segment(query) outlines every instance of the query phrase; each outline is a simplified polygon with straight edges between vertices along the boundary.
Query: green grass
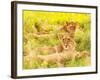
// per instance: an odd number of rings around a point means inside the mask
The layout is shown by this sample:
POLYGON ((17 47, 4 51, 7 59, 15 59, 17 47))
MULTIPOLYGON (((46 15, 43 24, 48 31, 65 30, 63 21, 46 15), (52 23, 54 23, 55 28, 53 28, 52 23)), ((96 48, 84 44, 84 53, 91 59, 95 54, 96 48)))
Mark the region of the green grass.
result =
MULTIPOLYGON (((33 69, 42 68, 54 68, 58 67, 56 63, 50 62, 43 62, 36 60, 33 59, 32 61, 32 65, 30 66, 29 62, 28 64, 24 63, 24 69, 32 69, 35 68, 33 69)), ((66 61, 65 59, 64 63, 64 67, 79 67, 90 66, 91 64, 90 65, 91 61, 90 63, 90 57, 88 57, 84 58, 78 59, 73 62, 71 61, 66 61)))
MULTIPOLYGON (((51 12, 35 11, 30 11, 24 10, 23 13, 24 14, 23 18, 24 22, 24 26, 23 26, 24 28, 23 33, 24 33, 23 37, 24 41, 23 43, 24 49, 24 54, 28 54, 30 51, 31 50, 35 49, 39 47, 46 46, 44 45, 48 46, 52 46, 56 45, 60 43, 58 39, 57 40, 56 36, 47 37, 37 38, 33 36, 33 34, 37 34, 37 31, 35 27, 39 28, 38 29, 38 32, 42 32, 42 34, 45 30, 48 34, 52 34, 52 33, 56 35, 58 33, 62 33, 57 31, 57 30, 62 27, 65 23, 65 22, 69 22, 72 21, 78 23, 79 23, 80 26, 77 29, 75 33, 75 40, 77 45, 76 46, 76 50, 79 51, 83 51, 85 50, 90 52, 91 47, 89 46, 91 46, 90 42, 91 44, 90 35, 91 37, 90 33, 91 15, 86 13, 71 13, 57 12, 59 13, 55 12, 51 12)), ((50 68, 57 67, 57 64, 50 62, 46 62, 44 63, 40 61, 33 59, 30 61, 32 62, 30 66, 30 62, 25 60, 24 58, 23 69, 41 68, 50 68)), ((75 62, 67 61, 65 59, 64 64, 65 62, 64 66, 67 67, 73 67, 86 66, 90 65, 90 57, 86 58, 84 58, 73 61, 75 62)), ((42 52, 39 54, 48 55, 48 53, 44 52, 42 52)))

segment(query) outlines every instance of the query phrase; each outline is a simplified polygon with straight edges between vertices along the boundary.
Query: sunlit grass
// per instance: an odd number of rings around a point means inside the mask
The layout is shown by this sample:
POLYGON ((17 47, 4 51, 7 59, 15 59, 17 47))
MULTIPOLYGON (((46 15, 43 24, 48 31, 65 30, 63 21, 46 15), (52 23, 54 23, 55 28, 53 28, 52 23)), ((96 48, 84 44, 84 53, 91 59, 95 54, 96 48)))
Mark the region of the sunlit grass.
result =
MULTIPOLYGON (((90 33, 91 16, 90 14, 82 13, 72 13, 58 12, 36 11, 23 11, 24 17, 23 15, 24 24, 23 22, 24 26, 23 27, 24 31, 23 29, 24 36, 23 34, 24 43, 23 41, 24 50, 23 54, 29 54, 30 50, 31 50, 44 46, 52 46, 56 45, 60 43, 58 39, 57 40, 56 36, 46 37, 39 38, 32 36, 35 34, 37 34, 37 30, 36 31, 35 26, 37 26, 39 30, 38 31, 39 32, 43 33, 45 30, 48 34, 52 34, 52 33, 56 35, 56 33, 60 33, 61 32, 56 31, 60 28, 66 23, 64 22, 68 22, 73 21, 79 23, 80 26, 77 29, 75 33, 75 40, 77 44, 76 49, 78 51, 82 51, 86 50, 90 52, 91 47, 89 46, 91 46, 90 42, 91 44, 90 37, 91 36, 90 33)), ((23 57, 23 69, 27 69, 40 68, 53 68, 58 67, 56 63, 48 62, 46 62, 44 63, 38 60, 36 60, 33 58, 29 60, 27 60, 27 59, 23 57)), ((90 57, 86 58, 84 58, 73 61, 75 62, 67 61, 65 60, 64 64, 66 68, 67 67, 74 67, 85 66, 89 66, 91 62, 90 61, 90 57)), ((42 52, 38 54, 47 55, 49 54, 46 52, 42 52)))

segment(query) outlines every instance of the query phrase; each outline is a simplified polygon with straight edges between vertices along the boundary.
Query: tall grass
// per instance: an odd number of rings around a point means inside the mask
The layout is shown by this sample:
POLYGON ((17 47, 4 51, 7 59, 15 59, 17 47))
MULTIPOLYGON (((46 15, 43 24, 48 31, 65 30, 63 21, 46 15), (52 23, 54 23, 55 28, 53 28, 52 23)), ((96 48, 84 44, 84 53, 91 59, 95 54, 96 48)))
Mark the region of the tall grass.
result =
MULTIPOLYGON (((57 30, 63 26, 66 22, 71 22, 71 21, 75 22, 79 24, 79 27, 78 25, 75 33, 75 40, 77 44, 76 49, 78 51, 82 51, 86 50, 90 52, 91 48, 91 44, 90 35, 91 37, 90 33, 91 15, 87 13, 77 13, 61 12, 56 12, 40 11, 30 11, 24 10, 23 13, 23 18, 24 22, 23 20, 24 27, 23 25, 24 29, 23 31, 24 35, 23 34, 24 43, 23 41, 24 50, 23 54, 27 55, 28 53, 29 55, 30 50, 33 50, 39 47, 45 46, 45 45, 49 46, 53 46, 59 44, 59 40, 54 36, 53 36, 49 38, 50 37, 37 38, 32 35, 33 34, 38 32, 42 32, 43 33, 44 31, 50 34, 52 33, 55 34, 59 32, 57 30), (37 30, 36 31, 36 26, 39 29, 37 30)), ((32 66, 30 66, 28 60, 27 61, 24 57, 24 64, 23 62, 24 66, 23 64, 24 69, 39 68, 46 68, 53 67, 57 67, 57 64, 51 62, 47 63, 43 63, 40 61, 33 59, 32 62, 32 66)), ((81 59, 77 60, 73 63, 72 63, 69 61, 65 61, 65 65, 66 67, 69 66, 88 66, 86 65, 90 64, 90 58, 86 59, 81 59), (87 59, 89 63, 86 63, 86 61, 87 59)), ((47 53, 40 53, 43 54, 49 54, 47 53)))

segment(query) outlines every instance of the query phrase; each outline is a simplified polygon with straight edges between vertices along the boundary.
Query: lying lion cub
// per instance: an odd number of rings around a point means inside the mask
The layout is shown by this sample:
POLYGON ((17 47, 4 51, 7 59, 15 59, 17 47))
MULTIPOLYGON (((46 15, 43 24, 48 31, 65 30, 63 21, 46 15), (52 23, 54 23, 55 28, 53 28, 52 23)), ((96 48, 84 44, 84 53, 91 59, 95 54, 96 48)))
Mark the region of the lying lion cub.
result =
POLYGON ((69 59, 72 63, 73 62, 77 59, 79 59, 85 57, 90 56, 88 52, 86 51, 80 52, 74 51, 76 50, 72 51, 68 51, 68 49, 66 52, 66 50, 62 52, 58 54, 58 53, 51 54, 47 55, 40 55, 34 54, 34 51, 32 51, 30 55, 24 57, 25 60, 28 61, 30 66, 32 65, 32 61, 34 60, 38 60, 43 62, 43 63, 47 62, 45 63, 52 62, 54 63, 57 64, 58 67, 64 67, 64 60, 69 61, 69 59))
POLYGON ((49 46, 45 46, 37 48, 34 50, 39 54, 44 53, 51 54, 56 53, 60 53, 64 51, 65 50, 75 50, 76 44, 74 40, 66 33, 62 34, 59 34, 58 37, 60 43, 57 45, 51 47, 49 46))

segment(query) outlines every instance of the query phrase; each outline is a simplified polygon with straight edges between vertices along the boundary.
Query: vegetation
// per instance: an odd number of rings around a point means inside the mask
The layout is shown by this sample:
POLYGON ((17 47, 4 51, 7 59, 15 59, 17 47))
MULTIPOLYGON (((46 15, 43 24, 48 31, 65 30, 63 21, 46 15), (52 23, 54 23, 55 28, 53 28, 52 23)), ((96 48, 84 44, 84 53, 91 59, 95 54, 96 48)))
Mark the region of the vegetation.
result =
MULTIPOLYGON (((23 38, 24 40, 23 44, 24 50, 23 55, 24 53, 23 61, 24 59, 23 67, 24 69, 41 68, 51 68, 58 67, 56 63, 52 62, 42 62, 41 60, 34 58, 36 57, 32 58, 27 57, 32 51, 33 56, 34 54, 39 55, 45 55, 52 54, 45 50, 40 50, 36 51, 37 49, 38 48, 48 46, 48 47, 52 47, 56 45, 60 44, 60 42, 57 37, 57 34, 62 32, 59 31, 59 29, 63 27, 66 22, 74 22, 79 24, 75 27, 77 27, 75 32, 74 39, 76 43, 76 47, 75 50, 78 51, 88 51, 90 54, 91 45, 90 36, 91 20, 90 22, 91 15, 86 13, 74 13, 56 12, 32 11, 28 11, 24 10, 23 13, 23 38), (48 34, 45 36, 40 34, 48 34)), ((65 60, 64 61, 64 67, 70 67, 77 66, 75 67, 82 66, 89 66, 90 64, 90 55, 89 57, 78 59, 77 59, 73 62, 65 60)))

